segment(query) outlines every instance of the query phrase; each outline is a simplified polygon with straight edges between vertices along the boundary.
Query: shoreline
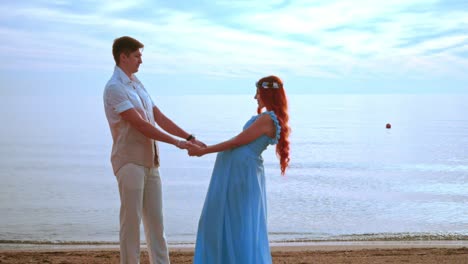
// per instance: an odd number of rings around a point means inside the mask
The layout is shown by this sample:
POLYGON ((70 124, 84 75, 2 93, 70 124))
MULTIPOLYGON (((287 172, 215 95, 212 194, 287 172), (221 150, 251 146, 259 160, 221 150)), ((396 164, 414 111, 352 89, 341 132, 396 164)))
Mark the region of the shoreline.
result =
MULTIPOLYGON (((270 247, 272 252, 288 251, 292 252, 299 251, 307 251, 311 250, 316 251, 357 250, 366 249, 397 249, 420 248, 468 248, 468 240, 433 240, 415 241, 398 240, 394 241, 325 241, 303 242, 270 242, 270 247)), ((50 244, 6 243, 0 243, 0 253, 11 252, 22 252, 27 251, 31 252, 64 251, 118 251, 120 246, 116 243, 88 244, 85 243, 81 244, 50 244)), ((190 252, 194 250, 194 243, 187 243, 185 244, 169 244, 168 246, 170 251, 181 252, 190 252)), ((146 251, 146 245, 142 243, 141 249, 146 251)))

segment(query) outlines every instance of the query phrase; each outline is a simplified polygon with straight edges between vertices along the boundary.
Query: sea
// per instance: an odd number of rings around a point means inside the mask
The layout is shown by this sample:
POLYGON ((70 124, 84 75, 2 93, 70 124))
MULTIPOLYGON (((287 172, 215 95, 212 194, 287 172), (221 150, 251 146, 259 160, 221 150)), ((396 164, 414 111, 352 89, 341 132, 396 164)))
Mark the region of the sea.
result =
MULTIPOLYGON (((289 96, 291 162, 285 176, 280 175, 279 164, 272 145, 263 154, 267 186, 269 238, 271 242, 356 241, 375 241, 468 240, 468 94, 293 94, 289 96)), ((0 108, 0 245, 44 244, 56 245, 119 244, 119 196, 117 182, 110 165, 111 138, 103 107, 101 96, 64 96, 55 97, 37 96, 4 96, 0 108)), ((185 151, 160 142, 161 164, 160 171, 162 176, 166 235, 170 245, 194 245, 198 221, 206 194, 216 154, 190 158, 185 151)), ((247 120, 256 113, 256 102, 251 94, 241 95, 209 95, 153 96, 154 102, 166 115, 206 144, 214 144, 231 138, 239 133, 247 120)))

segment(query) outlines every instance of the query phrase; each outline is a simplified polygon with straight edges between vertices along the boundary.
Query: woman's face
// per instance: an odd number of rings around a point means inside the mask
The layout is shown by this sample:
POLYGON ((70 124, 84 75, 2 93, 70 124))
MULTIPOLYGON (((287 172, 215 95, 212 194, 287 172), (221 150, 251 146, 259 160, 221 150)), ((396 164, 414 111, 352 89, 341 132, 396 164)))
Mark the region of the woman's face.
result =
POLYGON ((255 95, 254 98, 255 100, 256 98, 258 105, 259 108, 263 108, 264 106, 264 104, 261 98, 258 87, 255 95))

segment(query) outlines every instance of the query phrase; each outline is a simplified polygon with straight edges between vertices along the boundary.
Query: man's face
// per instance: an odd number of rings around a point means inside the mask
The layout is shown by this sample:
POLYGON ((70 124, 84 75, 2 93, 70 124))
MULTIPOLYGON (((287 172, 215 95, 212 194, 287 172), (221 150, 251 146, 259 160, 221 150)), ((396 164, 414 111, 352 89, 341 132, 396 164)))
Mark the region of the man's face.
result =
POLYGON ((142 62, 142 54, 140 49, 129 54, 128 56, 124 53, 122 53, 121 62, 122 62, 122 66, 126 68, 129 72, 134 73, 138 72, 139 67, 142 62))

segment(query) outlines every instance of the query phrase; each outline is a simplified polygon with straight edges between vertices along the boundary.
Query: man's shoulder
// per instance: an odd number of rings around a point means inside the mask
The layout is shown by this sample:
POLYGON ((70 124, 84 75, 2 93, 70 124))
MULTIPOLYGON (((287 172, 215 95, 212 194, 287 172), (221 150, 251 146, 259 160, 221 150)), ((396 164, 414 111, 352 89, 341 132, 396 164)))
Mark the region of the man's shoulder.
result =
POLYGON ((116 90, 125 89, 125 85, 126 86, 122 79, 119 75, 118 72, 114 71, 114 73, 108 81, 105 86, 105 90, 116 90))
POLYGON ((109 99, 122 96, 122 95, 126 94, 126 90, 125 86, 122 82, 115 78, 111 78, 107 83, 104 89, 103 95, 105 99, 109 99))
POLYGON ((125 87, 124 82, 124 81, 121 76, 121 72, 120 72, 118 67, 116 66, 113 73, 111 77, 106 84, 105 89, 112 88, 110 89, 123 88, 125 87))
POLYGON ((122 82, 115 78, 111 78, 106 84, 105 86, 105 90, 121 89, 125 87, 124 86, 122 82))

